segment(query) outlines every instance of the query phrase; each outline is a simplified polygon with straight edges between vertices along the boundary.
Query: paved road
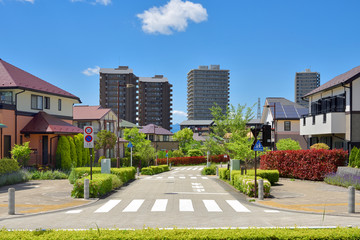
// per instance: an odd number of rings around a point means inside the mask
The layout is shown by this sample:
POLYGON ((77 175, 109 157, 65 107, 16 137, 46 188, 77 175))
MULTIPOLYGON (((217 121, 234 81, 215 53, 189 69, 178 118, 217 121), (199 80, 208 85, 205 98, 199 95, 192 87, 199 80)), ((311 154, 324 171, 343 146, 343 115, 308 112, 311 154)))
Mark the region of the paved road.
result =
POLYGON ((4 219, 0 221, 0 227, 11 229, 57 228, 66 229, 111 228, 131 229, 148 227, 171 228, 175 227, 180 228, 259 227, 326 226, 359 226, 359 217, 330 216, 315 214, 308 214, 277 210, 252 204, 239 192, 215 177, 207 177, 199 175, 202 167, 180 167, 168 172, 149 177, 143 176, 139 179, 120 189, 108 197, 90 205, 59 212, 18 218, 4 219))

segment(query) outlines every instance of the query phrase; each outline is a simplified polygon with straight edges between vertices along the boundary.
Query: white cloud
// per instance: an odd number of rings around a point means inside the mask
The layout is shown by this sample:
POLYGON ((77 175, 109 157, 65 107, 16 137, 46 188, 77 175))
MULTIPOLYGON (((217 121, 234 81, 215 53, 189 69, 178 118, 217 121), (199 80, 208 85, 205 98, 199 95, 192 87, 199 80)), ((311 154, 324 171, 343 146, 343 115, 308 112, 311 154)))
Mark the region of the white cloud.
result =
POLYGON ((28 2, 33 4, 35 1, 36 0, 17 0, 23 2, 28 2))
POLYGON ((84 75, 91 76, 99 74, 100 68, 99 66, 95 66, 94 68, 88 68, 82 72, 84 75))
POLYGON ((177 110, 173 110, 173 122, 174 124, 183 122, 183 121, 187 120, 187 113, 183 111, 177 110))
POLYGON ((183 116, 187 117, 187 113, 183 111, 178 110, 174 110, 173 113, 175 115, 183 116))
POLYGON ((106 6, 112 3, 112 0, 95 0, 91 1, 81 0, 69 0, 72 2, 84 2, 95 5, 98 4, 104 5, 106 6))
POLYGON ((175 0, 170 0, 166 5, 159 7, 153 7, 148 10, 146 10, 142 13, 136 16, 142 20, 142 28, 144 32, 151 33, 157 33, 169 35, 173 33, 173 31, 184 31, 187 27, 189 20, 199 23, 203 21, 207 20, 208 15, 206 10, 201 4, 197 4, 189 1, 175 0))

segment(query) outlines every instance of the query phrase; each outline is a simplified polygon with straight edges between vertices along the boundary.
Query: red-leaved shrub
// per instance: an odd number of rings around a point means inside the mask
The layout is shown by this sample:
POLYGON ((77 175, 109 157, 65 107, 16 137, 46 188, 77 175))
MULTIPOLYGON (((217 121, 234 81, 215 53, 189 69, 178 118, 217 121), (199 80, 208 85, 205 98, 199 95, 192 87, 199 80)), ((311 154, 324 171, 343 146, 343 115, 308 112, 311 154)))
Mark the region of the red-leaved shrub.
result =
POLYGON ((286 177, 303 179, 312 180, 323 180, 326 174, 333 173, 337 171, 337 167, 345 164, 347 153, 347 151, 336 149, 332 150, 316 149, 310 150, 296 150, 274 151, 268 152, 264 155, 261 156, 260 165, 260 169, 277 169, 281 177, 286 177))
MULTIPOLYGON (((172 165, 172 166, 181 165, 191 165, 202 164, 207 162, 207 157, 205 156, 195 156, 193 157, 179 157, 169 158, 169 163, 173 164, 172 165)), ((209 157, 209 162, 219 163, 222 162, 227 162, 229 159, 228 155, 226 159, 224 156, 226 155, 215 155, 209 157)), ((165 158, 161 158, 163 159, 157 159, 157 164, 159 165, 163 164, 167 164, 167 159, 165 158)))

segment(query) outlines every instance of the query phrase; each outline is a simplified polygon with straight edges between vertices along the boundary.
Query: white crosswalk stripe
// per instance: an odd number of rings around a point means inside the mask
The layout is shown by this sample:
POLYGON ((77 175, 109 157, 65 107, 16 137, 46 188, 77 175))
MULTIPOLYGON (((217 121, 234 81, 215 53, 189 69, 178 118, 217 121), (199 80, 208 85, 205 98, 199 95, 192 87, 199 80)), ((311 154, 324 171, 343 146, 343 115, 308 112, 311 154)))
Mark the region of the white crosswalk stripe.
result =
POLYGON ((139 208, 140 208, 144 201, 144 199, 136 199, 132 201, 123 211, 124 212, 137 212, 139 208))
POLYGON ((180 199, 179 202, 179 211, 182 212, 194 212, 193 203, 192 205, 192 200, 188 199, 180 199))
POLYGON ((168 199, 157 199, 154 204, 151 210, 153 212, 162 212, 166 211, 167 203, 168 203, 168 199))
POLYGON ((226 200, 227 203, 237 212, 251 212, 251 211, 241 204, 239 201, 235 200, 226 200))
POLYGON ((67 214, 77 214, 82 212, 82 210, 70 210, 65 213, 67 214))
POLYGON ((97 213, 101 213, 108 212, 118 204, 122 201, 120 200, 109 200, 108 202, 94 212, 97 213))
POLYGON ((209 213, 210 212, 222 212, 221 208, 218 205, 215 200, 203 200, 203 202, 205 206, 209 213))

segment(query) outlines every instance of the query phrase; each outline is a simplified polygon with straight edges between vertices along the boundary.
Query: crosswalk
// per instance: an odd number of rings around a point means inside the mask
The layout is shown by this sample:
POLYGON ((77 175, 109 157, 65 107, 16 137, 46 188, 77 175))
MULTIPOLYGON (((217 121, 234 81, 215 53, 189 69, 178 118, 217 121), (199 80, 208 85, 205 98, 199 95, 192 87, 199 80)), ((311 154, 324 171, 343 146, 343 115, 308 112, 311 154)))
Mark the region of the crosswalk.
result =
POLYGON ((204 167, 200 167, 196 166, 198 167, 180 167, 172 168, 176 171, 188 171, 192 170, 195 171, 199 171, 203 170, 204 167))
MULTIPOLYGON (((240 213, 247 213, 251 212, 249 209, 237 200, 213 200, 209 199, 197 200, 194 204, 194 200, 190 199, 178 199, 178 212, 194 212, 197 210, 206 209, 207 212, 221 213, 230 209, 235 212, 240 213)), ((95 214, 106 213, 113 211, 121 212, 126 213, 135 213, 141 211, 141 207, 144 205, 145 199, 134 199, 129 203, 126 206, 119 204, 123 201, 120 199, 113 199, 108 201, 100 207, 94 211, 95 214)), ((156 199, 155 202, 151 201, 152 205, 150 212, 165 212, 169 209, 168 205, 169 201, 168 199, 156 199)), ((82 212, 82 208, 77 210, 71 210, 66 212, 66 214, 78 214, 82 212)), ((264 210, 265 213, 275 213, 280 211, 274 210, 264 210)), ((147 211, 150 210, 146 208, 142 211, 147 211)), ((171 204, 174 204, 173 200, 171 204)))
POLYGON ((206 180, 210 178, 203 176, 193 176, 187 175, 189 176, 151 176, 145 177, 142 179, 147 180, 153 180, 170 179, 189 179, 193 180, 200 179, 206 180))

